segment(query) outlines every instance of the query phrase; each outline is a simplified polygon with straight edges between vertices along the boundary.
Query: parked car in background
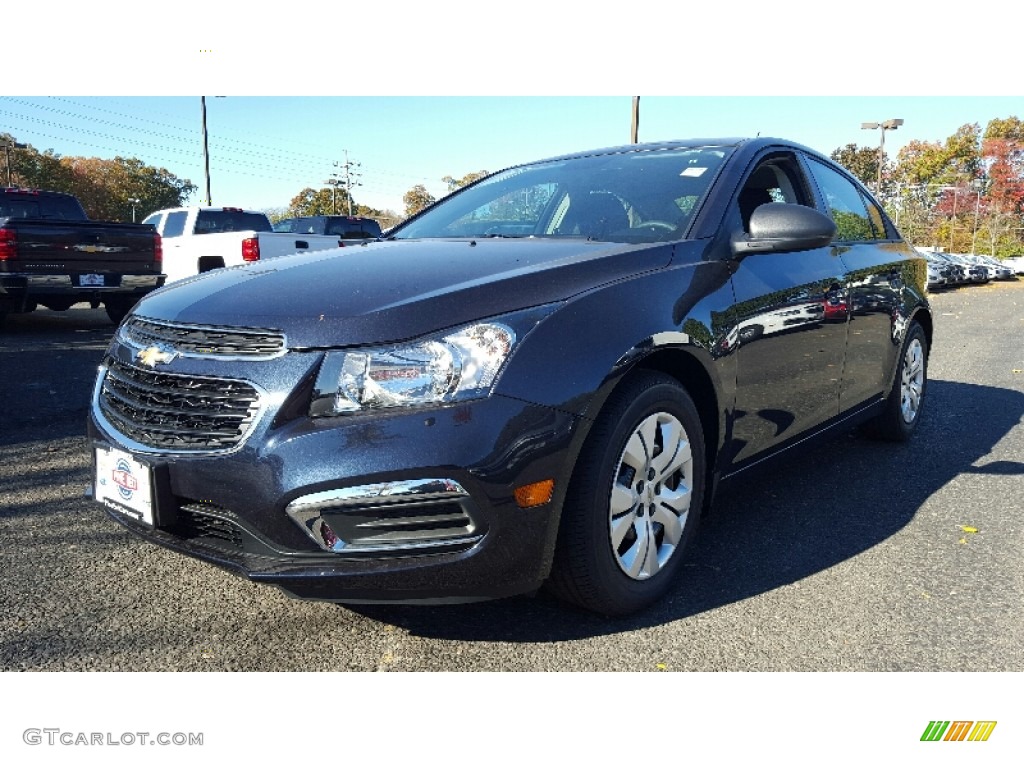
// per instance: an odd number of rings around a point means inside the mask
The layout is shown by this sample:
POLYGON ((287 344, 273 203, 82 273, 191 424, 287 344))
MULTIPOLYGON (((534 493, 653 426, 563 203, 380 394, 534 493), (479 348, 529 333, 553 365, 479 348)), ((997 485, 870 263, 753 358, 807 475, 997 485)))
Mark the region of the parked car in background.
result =
POLYGON ((929 260, 927 267, 927 286, 930 291, 946 286, 949 268, 946 268, 947 275, 943 275, 943 269, 929 260))
POLYGON ((967 254, 953 253, 955 254, 946 254, 964 267, 970 282, 975 283, 987 283, 992 277, 989 267, 976 261, 971 255, 967 254))
POLYGON ((216 269, 244 264, 295 253, 306 253, 336 248, 342 245, 340 237, 330 235, 297 235, 274 232, 266 213, 231 207, 209 207, 192 206, 153 212, 142 223, 154 226, 164 239, 164 265, 168 283, 216 269))
POLYGON ((299 234, 334 235, 341 239, 343 245, 357 245, 378 240, 382 235, 380 224, 372 218, 352 216, 319 215, 284 219, 274 224, 273 231, 299 234))
POLYGON ((1003 263, 1013 271, 1014 275, 1020 275, 1024 274, 1024 256, 1013 256, 1003 260, 1003 263))
POLYGON ((981 255, 976 255, 978 262, 991 268, 991 279, 1004 280, 1013 278, 1014 274, 1014 269, 1000 260, 991 256, 981 255))
POLYGON ((102 303, 111 320, 118 323, 138 299, 164 283, 161 238, 151 225, 89 220, 77 197, 61 192, 3 187, 0 191, 0 325, 8 313, 30 312, 42 305, 52 310, 63 311, 80 302, 89 302, 96 308, 102 303))
MULTIPOLYGON (((692 537, 718 486, 813 439, 863 425, 883 439, 908 441, 921 421, 933 324, 925 289, 926 267, 862 184, 823 154, 781 139, 672 141, 587 151, 514 167, 467 185, 395 228, 383 243, 212 272, 162 289, 141 301, 116 333, 97 373, 88 426, 94 461, 92 493, 116 520, 147 540, 279 587, 295 597, 341 601, 453 602, 529 593, 544 585, 561 598, 602 614, 617 615, 643 609, 677 587, 692 537)), ((844 499, 853 509, 868 508, 871 500, 844 499)))
POLYGON ((947 258, 944 253, 920 248, 915 248, 917 252, 926 259, 928 264, 937 269, 946 287, 953 286, 968 282, 967 272, 964 266, 947 258))

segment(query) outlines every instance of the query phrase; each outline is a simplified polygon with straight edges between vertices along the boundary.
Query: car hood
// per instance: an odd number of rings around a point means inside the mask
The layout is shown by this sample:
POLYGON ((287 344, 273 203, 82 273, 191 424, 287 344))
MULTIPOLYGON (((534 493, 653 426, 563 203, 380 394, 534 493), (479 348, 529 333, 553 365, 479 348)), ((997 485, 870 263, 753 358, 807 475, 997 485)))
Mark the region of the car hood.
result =
POLYGON ((185 323, 270 328, 286 332, 291 348, 342 346, 400 341, 502 313, 562 300, 605 283, 666 266, 672 260, 673 244, 628 245, 577 240, 522 239, 392 241, 277 258, 240 267, 217 270, 175 283, 145 297, 134 312, 141 316, 185 323))

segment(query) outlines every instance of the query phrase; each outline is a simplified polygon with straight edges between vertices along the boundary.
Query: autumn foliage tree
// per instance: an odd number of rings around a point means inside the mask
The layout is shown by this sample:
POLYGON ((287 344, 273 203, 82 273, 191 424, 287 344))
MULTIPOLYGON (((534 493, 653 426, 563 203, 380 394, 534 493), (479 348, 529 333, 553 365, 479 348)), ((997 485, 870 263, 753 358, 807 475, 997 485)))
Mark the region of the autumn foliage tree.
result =
MULTIPOLYGON (((18 186, 72 193, 79 199, 90 219, 131 222, 133 206, 137 220, 155 210, 182 205, 197 188, 188 180, 179 178, 166 169, 149 166, 135 158, 116 157, 112 159, 73 157, 62 157, 49 150, 40 152, 30 145, 11 152, 12 180, 18 186)), ((0 142, 14 144, 14 136, 0 133, 0 142)))
MULTIPOLYGON (((878 174, 879 153, 877 148, 860 147, 853 143, 835 150, 830 155, 831 159, 838 163, 848 170, 866 185, 873 188, 877 182, 878 174)), ((883 155, 883 166, 887 156, 883 155)))

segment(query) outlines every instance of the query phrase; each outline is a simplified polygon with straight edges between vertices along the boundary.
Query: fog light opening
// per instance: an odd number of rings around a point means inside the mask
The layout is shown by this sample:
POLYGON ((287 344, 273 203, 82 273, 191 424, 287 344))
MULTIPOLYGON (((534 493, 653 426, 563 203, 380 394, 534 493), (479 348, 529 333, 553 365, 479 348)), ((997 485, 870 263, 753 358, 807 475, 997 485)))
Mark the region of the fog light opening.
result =
POLYGON ((514 490, 514 495, 516 502, 519 507, 524 509, 539 506, 548 503, 552 497, 554 485, 554 479, 548 479, 520 487, 514 490))
POLYGON ((335 550, 339 549, 338 545, 341 541, 330 526, 326 522, 320 521, 320 537, 326 547, 330 550, 335 550))

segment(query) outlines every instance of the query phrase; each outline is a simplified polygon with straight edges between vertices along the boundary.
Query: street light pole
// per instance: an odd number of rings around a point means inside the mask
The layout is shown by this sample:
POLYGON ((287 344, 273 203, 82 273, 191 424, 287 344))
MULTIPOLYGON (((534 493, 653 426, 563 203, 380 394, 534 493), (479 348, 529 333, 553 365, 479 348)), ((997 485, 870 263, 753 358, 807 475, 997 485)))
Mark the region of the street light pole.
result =
POLYGON ((972 254, 976 254, 976 240, 977 236, 981 191, 980 187, 976 185, 975 187, 976 197, 976 202, 974 222, 974 228, 972 238, 972 248, 971 250, 972 254))
POLYGON ((881 134, 878 158, 878 165, 876 194, 881 195, 882 175, 882 168, 884 160, 884 138, 886 130, 895 130, 904 123, 904 119, 891 119, 880 122, 863 122, 861 128, 864 129, 880 129, 881 134))

